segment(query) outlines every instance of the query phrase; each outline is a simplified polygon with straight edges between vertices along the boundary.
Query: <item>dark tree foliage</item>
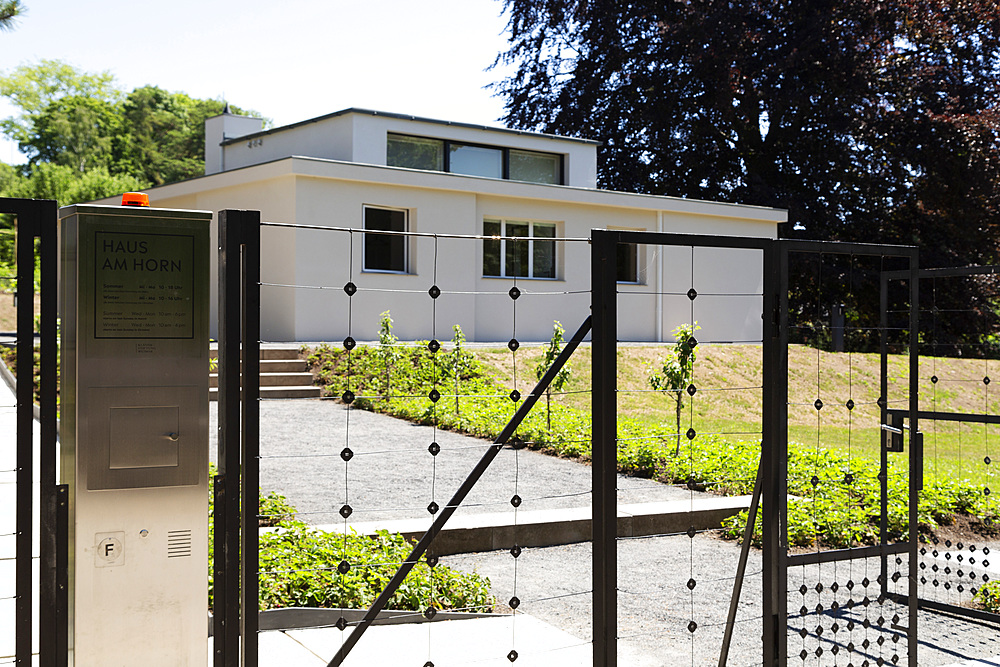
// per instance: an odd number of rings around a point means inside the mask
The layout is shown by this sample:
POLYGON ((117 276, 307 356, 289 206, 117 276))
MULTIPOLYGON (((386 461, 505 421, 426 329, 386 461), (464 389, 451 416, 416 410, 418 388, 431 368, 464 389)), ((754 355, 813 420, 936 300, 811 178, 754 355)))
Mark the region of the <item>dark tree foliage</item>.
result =
MULTIPOLYGON (((604 188, 788 208, 790 221, 780 233, 786 237, 920 245, 923 267, 997 262, 1000 197, 1000 5, 994 0, 728 0, 504 0, 509 16, 509 49, 499 60, 517 65, 515 73, 495 87, 506 100, 505 122, 514 127, 595 138, 601 141, 599 181, 604 188)), ((970 309, 950 319, 954 333, 997 327, 991 282, 967 280, 948 294, 936 294, 970 309)), ((831 273, 823 278, 833 286, 822 298, 801 291, 799 309, 828 322, 830 303, 850 302, 847 275, 831 273)), ((877 288, 877 270, 854 291, 877 288)), ((855 320, 867 320, 872 313, 854 313, 855 320)))
POLYGON ((4 31, 13 29, 17 17, 26 10, 19 0, 0 0, 0 31, 4 31))

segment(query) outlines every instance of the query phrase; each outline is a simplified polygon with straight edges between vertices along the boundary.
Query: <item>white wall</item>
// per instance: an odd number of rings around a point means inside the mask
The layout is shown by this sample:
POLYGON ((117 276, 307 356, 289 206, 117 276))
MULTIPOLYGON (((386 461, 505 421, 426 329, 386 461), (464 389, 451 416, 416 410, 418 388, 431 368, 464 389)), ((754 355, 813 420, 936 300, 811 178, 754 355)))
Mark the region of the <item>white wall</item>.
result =
MULTIPOLYGON (((301 156, 375 165, 386 165, 386 133, 399 133, 504 147, 563 154, 566 185, 596 189, 597 160, 596 143, 525 132, 513 132, 496 128, 476 127, 400 117, 363 111, 340 113, 281 128, 252 139, 232 143, 224 147, 224 158, 220 157, 218 121, 210 118, 206 125, 206 174, 227 170, 258 164, 285 157, 301 156)), ((260 130, 259 125, 244 130, 248 133, 260 130)), ((227 130, 227 138, 240 135, 227 130)))
POLYGON ((232 167, 225 165, 224 147, 220 144, 226 139, 241 136, 260 131, 263 123, 262 119, 231 114, 222 114, 205 120, 205 147, 204 151, 205 163, 205 174, 211 174, 220 172, 232 167))
POLYGON ((350 116, 335 116, 304 123, 275 133, 264 134, 253 139, 231 143, 223 147, 225 155, 225 169, 230 170, 263 163, 295 155, 346 161, 352 161, 353 150, 352 141, 352 122, 350 116))
MULTIPOLYGON (((484 217, 556 223, 558 235, 556 280, 516 280, 522 295, 515 303, 507 294, 514 280, 482 277, 482 241, 478 239, 412 236, 408 274, 362 272, 363 234, 356 232, 266 227, 262 230, 262 335, 265 340, 340 341, 349 334, 359 341, 376 339, 379 313, 390 310, 400 339, 451 339, 453 324, 459 324, 470 341, 547 341, 555 319, 572 332, 590 312, 590 229, 606 228, 774 238, 785 213, 777 210, 524 183, 298 158, 151 189, 149 193, 153 206, 218 210, 226 208, 259 209, 265 222, 291 222, 318 227, 361 229, 364 205, 407 209, 411 231, 448 235, 479 235, 484 217), (350 280, 360 291, 348 298, 342 287, 350 280), (443 292, 435 301, 426 292, 435 283, 443 292)), ((624 341, 669 340, 669 332, 680 323, 697 321, 702 328, 697 337, 703 341, 759 341, 762 279, 760 252, 744 250, 715 250, 649 246, 640 248, 640 283, 620 285, 619 338, 624 341), (693 285, 700 295, 692 302, 685 294, 693 285)), ((213 252, 213 308, 216 277, 213 252)))

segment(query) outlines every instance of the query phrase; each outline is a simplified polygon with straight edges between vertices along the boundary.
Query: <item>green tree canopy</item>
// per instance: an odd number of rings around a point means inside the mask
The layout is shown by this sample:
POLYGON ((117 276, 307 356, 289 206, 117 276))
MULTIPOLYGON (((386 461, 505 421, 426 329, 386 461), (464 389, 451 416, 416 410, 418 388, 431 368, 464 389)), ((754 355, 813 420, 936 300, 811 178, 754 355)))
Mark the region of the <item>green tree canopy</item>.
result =
MULTIPOLYGON (((128 139, 122 158, 130 172, 156 185, 194 177, 204 174, 204 125, 205 119, 222 113, 226 103, 220 100, 206 100, 193 98, 183 93, 172 93, 155 86, 145 86, 134 90, 126 96, 121 108, 122 120, 128 130, 128 139)), ((232 113, 245 114, 243 110, 231 106, 232 113)))
POLYGON ((72 96, 114 103, 121 99, 122 93, 118 88, 113 75, 108 71, 97 73, 86 73, 61 60, 43 59, 36 64, 22 64, 0 78, 0 94, 20 110, 19 114, 0 120, 0 131, 12 140, 21 143, 28 141, 33 133, 33 119, 44 111, 50 104, 63 97, 72 96))
MULTIPOLYGON (((0 95, 13 103, 20 113, 0 121, 0 131, 19 143, 19 149, 29 157, 29 163, 12 179, 0 179, 0 195, 53 197, 66 204, 114 195, 128 189, 139 189, 203 175, 204 120, 223 112, 224 101, 199 99, 153 86, 142 86, 125 95, 110 72, 87 73, 59 60, 43 60, 31 65, 22 65, 0 77, 0 95)), ((233 113, 256 115, 232 106, 233 113)))
POLYGON ((122 120, 117 104, 100 99, 75 95, 55 99, 31 119, 32 132, 30 137, 20 143, 20 149, 29 156, 29 161, 32 165, 42 162, 72 167, 82 173, 90 168, 99 167, 119 171, 120 139, 123 132, 122 120))

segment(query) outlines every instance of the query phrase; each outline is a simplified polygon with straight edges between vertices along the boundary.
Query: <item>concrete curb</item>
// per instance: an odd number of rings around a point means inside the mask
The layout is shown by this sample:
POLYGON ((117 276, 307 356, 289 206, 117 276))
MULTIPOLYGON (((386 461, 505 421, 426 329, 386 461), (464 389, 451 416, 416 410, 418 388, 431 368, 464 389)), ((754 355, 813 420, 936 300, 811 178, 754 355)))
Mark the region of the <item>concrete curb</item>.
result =
MULTIPOLYGON (((16 396, 16 379, 13 374, 4 361, 0 358, 0 375, 5 383, 16 396)), ((40 408, 38 404, 33 404, 33 415, 35 420, 40 422, 40 408)))
MULTIPOLYGON (((591 507, 566 509, 523 511, 513 512, 455 516, 434 540, 429 552, 441 556, 512 548, 516 544, 523 547, 543 547, 590 541, 592 532, 591 507)), ((693 528, 700 531, 719 527, 721 521, 749 507, 751 495, 619 505, 618 510, 618 537, 637 537, 681 533, 693 528)), ((408 540, 419 540, 431 524, 427 519, 348 523, 346 528, 362 535, 374 535, 379 529, 402 534, 408 540)), ((343 534, 345 527, 342 523, 317 526, 321 530, 343 534)))
MULTIPOLYGON (((279 631, 301 629, 334 628, 341 617, 351 626, 358 624, 367 613, 368 609, 344 609, 301 607, 283 608, 263 610, 258 613, 259 631, 279 631)), ((391 610, 382 610, 371 625, 378 626, 504 617, 504 614, 464 612, 445 610, 438 611, 431 620, 421 611, 391 610)), ((212 637, 214 633, 213 614, 208 612, 208 636, 212 637)))

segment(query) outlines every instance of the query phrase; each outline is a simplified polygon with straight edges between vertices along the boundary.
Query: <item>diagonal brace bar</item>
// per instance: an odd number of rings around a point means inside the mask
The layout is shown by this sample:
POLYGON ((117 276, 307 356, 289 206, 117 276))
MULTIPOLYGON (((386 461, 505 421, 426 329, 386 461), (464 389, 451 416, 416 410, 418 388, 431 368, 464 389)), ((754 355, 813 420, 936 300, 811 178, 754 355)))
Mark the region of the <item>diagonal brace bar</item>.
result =
POLYGON ((749 552, 756 520, 761 493, 763 466, 763 457, 761 457, 756 478, 751 502, 748 512, 747 524, 744 533, 743 542, 734 583, 719 662, 719 667, 726 667, 740 598, 748 560, 749 552))
POLYGON ((426 552, 432 542, 482 476, 556 376, 591 329, 591 317, 588 317, 571 338, 544 375, 500 434, 495 438, 494 443, 485 453, 418 543, 379 596, 372 604, 363 618, 329 663, 327 667, 340 667, 366 630, 377 617, 419 560, 426 552))

